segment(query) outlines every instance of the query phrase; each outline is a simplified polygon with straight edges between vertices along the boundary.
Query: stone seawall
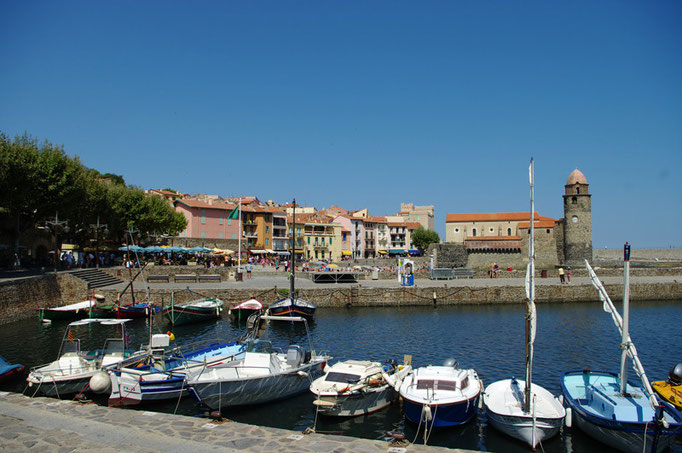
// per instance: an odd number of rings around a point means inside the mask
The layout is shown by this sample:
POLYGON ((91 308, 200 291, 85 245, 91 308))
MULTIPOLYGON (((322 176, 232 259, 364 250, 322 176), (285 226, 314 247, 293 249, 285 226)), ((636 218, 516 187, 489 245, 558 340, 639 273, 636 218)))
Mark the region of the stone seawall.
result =
MULTIPOLYGON (((523 303, 525 296, 525 290, 517 285, 513 286, 465 286, 451 287, 445 286, 434 288, 377 288, 357 286, 338 288, 301 289, 298 296, 315 302, 319 307, 390 306, 433 305, 435 293, 436 303, 442 305, 477 304, 502 304, 523 303)), ((176 291, 174 300, 178 303, 196 299, 199 292, 203 296, 220 298, 227 305, 235 304, 252 297, 259 298, 266 306, 288 294, 286 288, 273 288, 265 290, 243 289, 202 289, 195 293, 186 290, 176 291)), ((590 285, 552 285, 536 287, 536 302, 541 303, 594 302, 598 301, 595 289, 590 285)), ((630 285, 630 297, 632 301, 655 300, 682 300, 682 283, 640 283, 630 285)), ((152 289, 150 293, 152 299, 158 303, 170 304, 171 291, 166 289, 152 289)), ((622 284, 604 285, 614 301, 618 301, 622 294, 622 284)), ((115 291, 101 290, 108 300, 116 297, 115 291)), ((127 294, 121 299, 124 303, 130 301, 127 294)))

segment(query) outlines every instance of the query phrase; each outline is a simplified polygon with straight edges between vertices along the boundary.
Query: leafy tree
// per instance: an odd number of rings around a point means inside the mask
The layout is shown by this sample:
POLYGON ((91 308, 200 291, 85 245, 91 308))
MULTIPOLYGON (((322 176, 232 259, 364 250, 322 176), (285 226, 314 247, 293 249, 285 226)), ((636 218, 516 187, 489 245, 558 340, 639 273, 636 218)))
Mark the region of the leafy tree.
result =
POLYGON ((429 230, 422 228, 424 227, 420 227, 413 232, 411 237, 413 245, 423 253, 427 249, 430 244, 435 243, 439 243, 440 239, 439 235, 435 231, 428 229, 429 230))

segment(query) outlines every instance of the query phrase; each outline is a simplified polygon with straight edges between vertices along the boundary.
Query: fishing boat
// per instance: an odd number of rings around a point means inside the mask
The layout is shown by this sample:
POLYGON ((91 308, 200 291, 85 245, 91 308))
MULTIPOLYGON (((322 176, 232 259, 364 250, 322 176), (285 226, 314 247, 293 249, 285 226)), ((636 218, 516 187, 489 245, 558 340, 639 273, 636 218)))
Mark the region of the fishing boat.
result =
POLYGON ((405 415, 408 420, 419 425, 424 425, 428 428, 454 426, 466 423, 472 419, 476 413, 479 397, 483 391, 483 384, 474 369, 460 369, 456 360, 450 358, 445 360, 442 366, 427 366, 414 369, 403 381, 399 389, 399 394, 403 398, 405 415))
MULTIPOLYGON (((272 347, 272 343, 251 337, 246 341, 247 348, 243 358, 219 366, 205 367, 191 372, 187 377, 187 384, 194 399, 205 407, 214 410, 229 407, 260 404, 282 399, 307 391, 311 381, 322 375, 326 362, 330 357, 314 352, 308 331, 310 350, 306 351, 300 345, 290 345, 285 352, 280 352, 272 347)), ((282 317, 260 316, 255 325, 263 321, 281 321, 282 317)), ((306 318, 292 317, 286 321, 303 322, 307 326, 306 318)))
POLYGON ((682 410, 682 363, 679 363, 670 370, 668 379, 665 381, 660 381, 652 382, 652 387, 660 397, 671 404, 679 410, 682 410))
POLYGON ((171 292, 171 305, 163 308, 160 313, 170 324, 175 326, 192 323, 206 321, 220 318, 223 307, 223 303, 220 299, 206 297, 179 304, 175 303, 175 291, 171 292))
POLYGON ((317 408, 318 414, 329 416, 353 416, 371 413, 384 408, 391 404, 398 396, 397 390, 405 377, 412 369, 408 363, 401 365, 396 365, 395 361, 390 361, 383 365, 379 362, 352 360, 346 360, 325 368, 324 375, 316 379, 310 386, 310 391, 317 397, 313 403, 317 408))
POLYGON ((534 162, 531 158, 530 169, 530 200, 531 206, 530 221, 529 260, 526 275, 526 297, 527 307, 525 319, 526 337, 526 345, 525 380, 511 378, 498 381, 487 386, 483 396, 483 402, 487 417, 492 426, 504 433, 528 444, 533 450, 544 440, 556 435, 563 424, 566 413, 561 401, 544 388, 532 382, 533 353, 536 330, 537 313, 535 303, 535 278, 534 219, 534 162))
POLYGON ((117 305, 115 309, 116 315, 118 318, 123 319, 125 318, 130 319, 144 318, 148 317, 149 313, 155 313, 161 311, 160 307, 157 307, 150 303, 145 302, 143 303, 134 303, 126 305, 117 305))
POLYGON ((19 376, 24 372, 24 366, 20 364, 12 364, 7 361, 4 357, 0 356, 0 383, 6 382, 19 376))
MULTIPOLYGON (((117 317, 117 302, 107 303, 104 295, 98 294, 94 294, 92 299, 96 302, 90 307, 89 318, 112 318, 117 317)), ((125 319, 130 319, 128 318, 122 318, 125 319)))
POLYGON ((60 348, 57 360, 50 363, 32 368, 27 379, 29 387, 33 395, 40 394, 59 397, 85 391, 92 376, 99 371, 102 367, 116 363, 130 357, 131 353, 127 349, 128 341, 125 324, 129 319, 94 319, 90 318, 72 322, 67 327, 60 348), (95 328, 100 331, 98 337, 107 336, 102 349, 82 349, 82 344, 87 345, 88 334, 95 328))
POLYGON ((238 322, 246 321, 252 314, 261 312, 263 308, 262 302, 254 298, 249 299, 231 307, 228 312, 232 319, 238 322))
POLYGON ((38 308, 39 319, 52 321, 75 320, 89 317, 91 307, 95 305, 95 301, 93 297, 92 299, 59 307, 49 308, 38 308))
MULTIPOLYGON (((299 298, 295 290, 295 256, 294 241, 291 241, 292 246, 290 254, 291 258, 291 272, 289 278, 290 284, 289 297, 280 299, 270 305, 268 311, 269 316, 288 317, 302 317, 308 320, 312 320, 314 316, 317 306, 312 302, 299 298)), ((292 205, 293 205, 293 218, 295 223, 295 211, 296 203, 294 198, 292 205)))
POLYGON ((219 366, 243 356, 246 345, 235 342, 219 342, 206 345, 192 344, 177 348, 170 349, 170 334, 156 334, 151 337, 150 345, 143 347, 142 359, 135 364, 120 363, 105 368, 91 379, 90 386, 95 393, 110 392, 108 406, 126 406, 181 398, 189 392, 185 382, 186 374, 197 368, 219 366))
POLYGON ((635 452, 660 452, 669 446, 675 435, 682 433, 682 415, 669 403, 659 401, 656 397, 637 354, 637 350, 629 335, 629 268, 630 246, 627 242, 624 249, 624 275, 623 316, 619 314, 598 278, 587 261, 585 261, 589 276, 593 285, 597 288, 600 300, 604 303, 604 310, 610 314, 621 335, 621 366, 619 374, 606 371, 584 370, 573 370, 563 373, 561 383, 564 400, 571 413, 570 422, 592 437, 620 451, 635 452), (632 360, 634 368, 642 384, 642 388, 627 381, 628 356, 632 360))

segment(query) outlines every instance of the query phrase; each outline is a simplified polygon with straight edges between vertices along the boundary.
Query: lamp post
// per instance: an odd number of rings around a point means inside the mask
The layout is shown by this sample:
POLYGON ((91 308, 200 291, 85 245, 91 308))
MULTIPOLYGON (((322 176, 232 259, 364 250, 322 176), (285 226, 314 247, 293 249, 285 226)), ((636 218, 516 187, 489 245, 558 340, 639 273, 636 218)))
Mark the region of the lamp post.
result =
POLYGON ((58 258, 59 253, 58 240, 58 233, 62 231, 68 233, 69 229, 68 225, 68 221, 60 221, 58 217, 58 213, 57 211, 53 220, 47 220, 45 223, 45 228, 53 233, 54 239, 55 254, 54 255, 54 267, 55 273, 57 272, 58 258))
POLYGON ((108 234, 108 224, 101 224, 99 216, 98 215, 96 224, 90 224, 90 228, 94 230, 95 232, 96 251, 95 258, 96 264, 96 268, 99 269, 99 229, 104 228, 103 234, 108 234))

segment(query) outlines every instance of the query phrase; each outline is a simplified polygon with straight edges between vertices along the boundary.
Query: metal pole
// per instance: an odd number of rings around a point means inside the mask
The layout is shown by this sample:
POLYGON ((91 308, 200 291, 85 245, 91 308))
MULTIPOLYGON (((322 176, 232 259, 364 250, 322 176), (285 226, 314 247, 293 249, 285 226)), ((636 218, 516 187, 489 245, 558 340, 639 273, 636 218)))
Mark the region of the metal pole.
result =
POLYGON ((295 247, 296 233, 295 225, 296 227, 295 214, 295 210, 296 202, 293 198, 293 213, 292 236, 293 236, 291 248, 291 256, 290 263, 291 267, 290 284, 290 297, 293 308, 295 285, 295 247))
POLYGON ((624 249, 624 277, 623 300, 623 314, 622 337, 621 345, 622 353, 621 358, 620 381, 620 391, 624 396, 626 393, 627 377, 627 347, 630 342, 629 331, 629 277, 630 255, 630 245, 626 242, 624 249))
POLYGON ((529 171, 530 187, 530 229, 529 252, 529 289, 526 319, 526 365, 525 388, 525 413, 531 412, 531 392, 533 351, 531 327, 533 313, 531 308, 534 301, 534 202, 534 159, 531 158, 529 171))

